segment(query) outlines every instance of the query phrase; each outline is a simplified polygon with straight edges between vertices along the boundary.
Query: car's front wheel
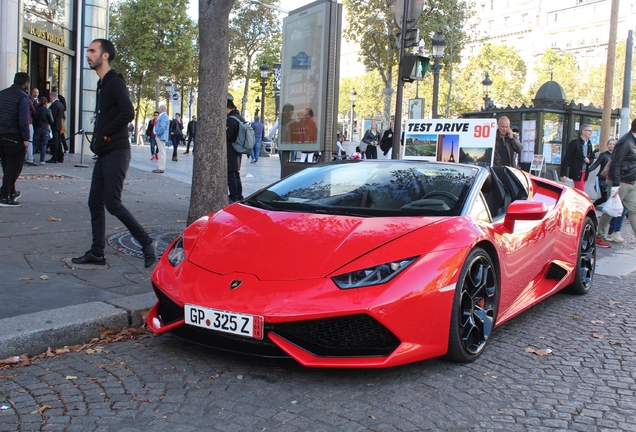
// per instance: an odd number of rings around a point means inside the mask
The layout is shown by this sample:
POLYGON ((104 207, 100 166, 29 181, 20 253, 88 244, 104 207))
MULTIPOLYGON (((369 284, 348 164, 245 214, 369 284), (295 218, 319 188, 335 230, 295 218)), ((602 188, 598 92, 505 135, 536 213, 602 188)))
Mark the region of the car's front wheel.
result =
POLYGON ((582 230, 579 244, 575 277, 573 283, 564 289, 564 292, 572 294, 581 295, 587 294, 591 287, 595 270, 596 258, 596 229, 591 219, 586 217, 582 230))
POLYGON ((499 279, 493 262, 489 255, 484 249, 477 247, 470 252, 462 268, 455 293, 451 321, 447 358, 453 361, 462 362, 474 361, 483 351, 494 327, 499 299, 499 279))

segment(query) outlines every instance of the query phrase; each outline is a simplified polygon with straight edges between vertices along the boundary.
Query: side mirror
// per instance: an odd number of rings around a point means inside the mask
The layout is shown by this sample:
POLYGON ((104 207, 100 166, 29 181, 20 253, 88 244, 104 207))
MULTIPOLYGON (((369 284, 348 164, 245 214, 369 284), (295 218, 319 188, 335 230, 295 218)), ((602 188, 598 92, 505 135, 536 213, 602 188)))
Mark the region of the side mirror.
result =
POLYGON ((507 209, 504 221, 504 227, 507 232, 511 233, 514 231, 515 221, 530 220, 540 220, 544 218, 547 213, 548 209, 545 203, 541 202, 517 200, 511 203, 507 209))

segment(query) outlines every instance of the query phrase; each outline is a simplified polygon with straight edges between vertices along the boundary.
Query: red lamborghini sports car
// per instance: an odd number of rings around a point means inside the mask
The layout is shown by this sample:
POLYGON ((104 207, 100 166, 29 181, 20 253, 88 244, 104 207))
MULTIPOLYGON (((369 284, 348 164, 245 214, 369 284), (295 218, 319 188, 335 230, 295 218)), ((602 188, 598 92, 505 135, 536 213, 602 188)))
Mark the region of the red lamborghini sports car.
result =
POLYGON ((268 357, 288 357, 308 367, 341 367, 356 368, 389 367, 445 355, 451 361, 472 361, 482 353, 494 328, 561 289, 574 294, 586 294, 592 283, 596 258, 595 236, 597 221, 593 205, 587 197, 575 189, 510 168, 421 161, 370 160, 366 161, 344 161, 312 166, 192 223, 168 248, 151 276, 158 301, 147 317, 147 324, 156 333, 170 332, 183 339, 219 349, 268 357))

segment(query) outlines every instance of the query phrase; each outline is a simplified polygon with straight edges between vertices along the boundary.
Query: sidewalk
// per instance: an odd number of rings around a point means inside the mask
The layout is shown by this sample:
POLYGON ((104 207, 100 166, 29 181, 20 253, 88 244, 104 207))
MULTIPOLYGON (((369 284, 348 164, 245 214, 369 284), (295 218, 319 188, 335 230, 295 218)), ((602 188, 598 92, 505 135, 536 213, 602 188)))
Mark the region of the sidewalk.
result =
MULTIPOLYGON (((91 240, 90 216, 87 203, 93 164, 91 156, 83 159, 88 168, 76 168, 81 156, 70 154, 63 164, 49 164, 37 167, 25 166, 16 187, 22 192, 19 208, 0 208, 0 343, 0 359, 23 354, 37 354, 53 347, 83 343, 98 335, 99 322, 111 328, 142 325, 141 313, 154 305, 155 298, 149 281, 152 269, 145 269, 141 259, 126 252, 136 252, 139 248, 119 221, 107 213, 107 238, 106 255, 108 268, 73 268, 69 258, 81 255, 90 248, 91 240)), ((186 225, 192 177, 193 154, 183 155, 184 148, 179 150, 179 162, 167 161, 165 174, 152 174, 157 162, 150 160, 149 146, 133 146, 131 164, 122 197, 125 205, 159 243, 161 252, 186 225)), ((258 164, 251 164, 244 158, 241 174, 245 196, 279 179, 280 175, 279 158, 275 155, 258 159, 258 164)))

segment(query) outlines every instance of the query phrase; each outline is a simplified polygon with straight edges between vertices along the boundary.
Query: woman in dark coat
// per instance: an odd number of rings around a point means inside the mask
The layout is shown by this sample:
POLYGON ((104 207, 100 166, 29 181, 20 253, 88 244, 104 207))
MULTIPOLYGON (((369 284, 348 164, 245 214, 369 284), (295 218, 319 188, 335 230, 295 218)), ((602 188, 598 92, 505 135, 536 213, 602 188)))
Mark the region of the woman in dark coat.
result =
POLYGON ((39 165, 44 165, 48 142, 50 138, 51 128, 54 124, 54 121, 51 110, 46 107, 48 100, 42 95, 38 100, 39 103, 33 116, 33 126, 34 130, 33 143, 35 147, 40 149, 40 160, 39 165))
POLYGON ((579 137, 573 140, 568 144, 565 156, 562 161, 561 166, 561 180, 564 181, 568 178, 572 179, 575 187, 581 191, 585 191, 585 183, 589 171, 589 167, 592 163, 594 159, 593 153, 594 149, 590 140, 593 130, 589 124, 582 124, 579 133, 579 137))
POLYGON ((378 130, 378 126, 376 121, 372 121, 370 129, 365 132, 362 142, 367 143, 365 154, 366 159, 377 159, 377 147, 379 143, 380 139, 380 134, 378 130))
POLYGON ((390 128, 384 131, 380 145, 380 149, 382 150, 383 154, 387 159, 391 159, 392 153, 393 138, 394 130, 394 121, 390 121, 390 128))

